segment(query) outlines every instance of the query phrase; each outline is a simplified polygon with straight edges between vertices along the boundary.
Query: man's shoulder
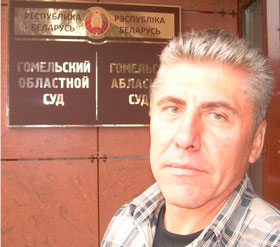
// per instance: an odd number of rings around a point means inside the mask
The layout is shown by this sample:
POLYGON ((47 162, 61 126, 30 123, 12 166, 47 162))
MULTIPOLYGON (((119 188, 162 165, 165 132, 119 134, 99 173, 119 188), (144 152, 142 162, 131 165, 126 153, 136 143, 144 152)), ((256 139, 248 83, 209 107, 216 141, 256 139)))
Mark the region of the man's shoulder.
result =
POLYGON ((153 226, 155 217, 163 200, 159 189, 156 183, 141 194, 128 203, 123 206, 116 212, 111 221, 104 235, 101 247, 114 246, 143 246, 142 242, 143 243, 148 240, 153 226))
POLYGON ((145 214, 145 216, 147 216, 158 206, 159 202, 161 199, 160 191, 157 184, 155 183, 147 189, 142 193, 129 202, 124 205, 117 211, 113 217, 113 221, 119 220, 130 219, 128 220, 138 221, 138 218, 141 217, 141 214, 145 214))
POLYGON ((278 231, 280 235, 280 211, 262 199, 258 197, 254 197, 256 198, 253 198, 249 209, 250 209, 250 213, 253 217, 253 222, 256 223, 260 227, 264 229, 276 231, 278 231))
POLYGON ((233 212, 231 217, 223 234, 223 241, 226 241, 228 243, 235 243, 234 247, 235 246, 254 247, 280 247, 280 212, 275 208, 271 205, 253 193, 246 194, 246 198, 243 198, 233 212))
POLYGON ((243 222, 242 229, 240 232, 241 236, 239 242, 239 246, 255 246, 253 247, 259 246, 280 247, 280 212, 275 208, 271 205, 258 197, 254 197, 252 200, 248 209, 246 217, 243 222))

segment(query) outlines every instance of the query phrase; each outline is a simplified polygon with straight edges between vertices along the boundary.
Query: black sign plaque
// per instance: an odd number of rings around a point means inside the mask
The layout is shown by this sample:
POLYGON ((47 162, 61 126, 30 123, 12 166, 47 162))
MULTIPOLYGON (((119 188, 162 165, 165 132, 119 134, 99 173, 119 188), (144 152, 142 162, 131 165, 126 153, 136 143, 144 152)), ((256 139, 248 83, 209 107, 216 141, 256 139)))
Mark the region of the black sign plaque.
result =
POLYGON ((158 68, 158 55, 168 40, 179 34, 180 30, 180 7, 91 3, 23 1, 11 1, 9 12, 9 45, 8 108, 9 126, 32 126, 36 127, 53 126, 141 126, 149 124, 149 88, 158 68))

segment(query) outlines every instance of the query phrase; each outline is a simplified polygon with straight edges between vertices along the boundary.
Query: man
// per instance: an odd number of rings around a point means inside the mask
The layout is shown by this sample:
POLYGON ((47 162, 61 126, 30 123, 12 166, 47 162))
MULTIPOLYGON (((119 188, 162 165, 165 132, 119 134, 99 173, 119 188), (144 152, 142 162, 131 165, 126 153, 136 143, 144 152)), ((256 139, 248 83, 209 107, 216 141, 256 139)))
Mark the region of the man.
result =
POLYGON ((246 173, 249 163, 254 163, 261 153, 266 128, 265 115, 272 89, 272 77, 266 61, 256 50, 249 47, 246 42, 223 31, 207 30, 188 33, 172 40, 162 53, 160 58, 161 64, 154 83, 151 87, 151 100, 150 109, 151 121, 150 128, 151 140, 150 159, 152 171, 157 183, 152 186, 137 198, 122 207, 113 218, 105 234, 101 245, 105 247, 130 246, 136 247, 161 246, 266 246, 280 246, 280 212, 254 194, 250 181, 246 173))

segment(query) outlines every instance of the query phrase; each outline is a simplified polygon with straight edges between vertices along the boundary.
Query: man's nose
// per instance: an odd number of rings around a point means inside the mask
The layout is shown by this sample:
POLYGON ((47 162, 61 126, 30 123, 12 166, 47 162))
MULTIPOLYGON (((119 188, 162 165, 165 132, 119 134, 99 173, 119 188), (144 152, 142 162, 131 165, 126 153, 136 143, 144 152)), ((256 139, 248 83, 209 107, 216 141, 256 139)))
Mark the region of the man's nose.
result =
POLYGON ((176 146, 185 149, 189 151, 196 151, 200 149, 201 145, 201 137, 202 125, 201 118, 192 113, 185 113, 185 114, 182 118, 178 124, 178 128, 176 134, 175 140, 176 146))

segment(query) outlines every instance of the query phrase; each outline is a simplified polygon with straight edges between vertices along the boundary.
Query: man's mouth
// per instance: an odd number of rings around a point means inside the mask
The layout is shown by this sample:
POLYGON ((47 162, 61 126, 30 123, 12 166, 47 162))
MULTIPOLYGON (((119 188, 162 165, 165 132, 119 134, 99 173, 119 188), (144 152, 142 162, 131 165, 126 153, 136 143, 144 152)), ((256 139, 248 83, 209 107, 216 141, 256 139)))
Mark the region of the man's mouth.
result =
POLYGON ((171 165, 166 165, 166 168, 172 173, 176 175, 182 176, 195 175, 196 175, 203 172, 203 171, 192 166, 187 165, 175 164, 169 164, 171 165))

